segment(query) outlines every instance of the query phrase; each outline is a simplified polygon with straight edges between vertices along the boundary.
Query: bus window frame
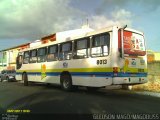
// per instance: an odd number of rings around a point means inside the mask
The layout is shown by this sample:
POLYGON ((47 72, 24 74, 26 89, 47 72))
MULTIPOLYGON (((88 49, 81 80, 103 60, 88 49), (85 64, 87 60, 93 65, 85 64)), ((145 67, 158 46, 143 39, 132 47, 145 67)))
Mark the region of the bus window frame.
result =
POLYGON ((91 39, 91 44, 90 42, 91 47, 90 52, 90 56, 93 58, 98 57, 102 57, 109 56, 110 52, 111 42, 111 37, 110 32, 105 32, 103 33, 97 34, 92 36, 91 39), (94 46, 93 44, 95 37, 103 35, 109 36, 109 39, 107 39, 107 44, 106 45, 94 46), (103 49, 103 53, 99 53, 99 54, 103 54, 103 55, 99 55, 93 56, 92 51, 92 49, 97 47, 101 47, 101 48, 105 46, 107 46, 108 51, 106 52, 109 54, 105 55, 104 55, 104 51, 103 49))
POLYGON ((66 41, 68 42, 60 43, 59 46, 59 53, 58 51, 59 55, 58 53, 58 59, 59 61, 66 60, 71 60, 73 57, 73 42, 71 41, 66 41), (64 45, 69 43, 71 45, 70 48, 70 50, 68 51, 62 51, 63 44, 64 45), (69 57, 69 59, 65 59, 65 58, 69 57), (66 53, 67 55, 65 55, 66 53), (68 56, 66 57, 64 56, 68 56), (72 54, 69 54, 70 53, 72 54), (61 58, 61 56, 62 56, 62 57, 61 58))
POLYGON ((58 44, 56 44, 48 46, 47 57, 47 62, 57 61, 58 59, 58 44), (56 51, 54 53, 50 53, 50 48, 52 47, 56 47, 56 51), (52 57, 55 59, 48 59, 52 57), (55 57, 55 56, 56 56, 57 57, 55 57), (53 57, 53 56, 54 56, 54 57, 53 57))
POLYGON ((37 53, 37 62, 39 63, 48 61, 47 60, 47 56, 46 58, 47 52, 47 47, 41 47, 43 48, 38 48, 37 53), (43 55, 39 55, 39 50, 41 49, 45 49, 45 54, 43 55), (45 59, 43 61, 39 60, 40 57, 43 57, 45 59))
POLYGON ((30 51, 29 51, 25 51, 23 55, 23 64, 24 64, 29 64, 30 58, 30 51), (25 57, 25 53, 27 53, 28 52, 28 56, 27 57, 25 57), (25 61, 26 58, 29 58, 27 59, 27 63, 25 61))
POLYGON ((76 40, 74 40, 73 48, 74 46, 73 51, 73 59, 84 59, 89 57, 90 49, 90 37, 83 37, 85 38, 81 38, 76 40), (79 40, 80 41, 86 41, 86 43, 87 43, 85 48, 81 48, 79 49, 77 48, 79 40), (78 51, 78 50, 82 50, 85 49, 86 50, 86 54, 83 56, 77 55, 78 51), (86 57, 85 58, 85 56, 86 56, 86 57))
POLYGON ((29 63, 37 63, 37 49, 32 49, 34 50, 30 50, 30 51, 29 54, 30 52, 29 63), (32 56, 32 52, 35 51, 36 51, 36 55, 34 56, 32 56), (31 61, 32 58, 34 58, 35 56, 36 60, 35 61, 33 60, 31 61))

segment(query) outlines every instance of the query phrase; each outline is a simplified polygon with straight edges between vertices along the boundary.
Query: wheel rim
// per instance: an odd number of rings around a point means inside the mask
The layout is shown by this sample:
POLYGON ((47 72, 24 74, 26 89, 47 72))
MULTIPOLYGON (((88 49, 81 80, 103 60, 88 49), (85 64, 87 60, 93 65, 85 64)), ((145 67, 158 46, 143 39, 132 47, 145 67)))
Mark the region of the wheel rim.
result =
POLYGON ((23 74, 22 78, 23 76, 23 80, 24 86, 28 86, 28 84, 27 75, 25 74, 23 74))
POLYGON ((69 80, 65 79, 63 82, 63 84, 64 88, 68 88, 70 83, 69 80))

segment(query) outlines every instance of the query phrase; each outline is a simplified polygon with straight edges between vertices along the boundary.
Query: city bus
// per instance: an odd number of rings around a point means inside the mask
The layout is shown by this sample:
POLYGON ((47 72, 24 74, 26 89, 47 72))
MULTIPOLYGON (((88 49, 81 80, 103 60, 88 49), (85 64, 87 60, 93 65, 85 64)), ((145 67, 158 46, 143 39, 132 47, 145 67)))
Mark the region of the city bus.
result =
POLYGON ((16 64, 17 64, 16 77, 17 80, 22 80, 25 86, 27 86, 29 82, 38 82, 50 84, 59 84, 64 90, 68 91, 72 90, 78 86, 85 86, 89 90, 94 90, 99 88, 103 88, 107 86, 116 85, 121 85, 125 87, 132 86, 132 85, 146 83, 147 81, 147 61, 145 43, 144 35, 142 32, 126 27, 128 26, 120 27, 116 26, 108 27, 96 30, 89 31, 84 34, 74 35, 70 34, 70 37, 66 37, 62 34, 56 34, 56 38, 54 42, 45 44, 19 51, 16 64))

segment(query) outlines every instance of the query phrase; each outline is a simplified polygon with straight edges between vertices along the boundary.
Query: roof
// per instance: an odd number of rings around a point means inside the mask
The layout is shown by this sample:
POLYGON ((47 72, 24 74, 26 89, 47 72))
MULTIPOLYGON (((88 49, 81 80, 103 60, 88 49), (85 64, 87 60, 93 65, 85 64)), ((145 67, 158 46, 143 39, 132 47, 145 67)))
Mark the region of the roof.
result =
POLYGON ((26 43, 24 44, 23 44, 9 48, 1 50, 0 51, 1 52, 13 49, 17 48, 28 45, 31 43, 26 43))

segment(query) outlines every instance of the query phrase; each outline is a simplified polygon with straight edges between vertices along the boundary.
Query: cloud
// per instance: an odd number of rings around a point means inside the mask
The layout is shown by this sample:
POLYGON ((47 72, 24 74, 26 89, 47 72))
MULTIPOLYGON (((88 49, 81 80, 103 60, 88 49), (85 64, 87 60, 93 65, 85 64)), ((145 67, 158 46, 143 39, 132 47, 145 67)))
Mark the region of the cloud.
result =
POLYGON ((96 11, 95 9, 96 14, 103 14, 107 12, 108 11, 112 11, 116 8, 120 9, 121 8, 127 5, 129 2, 128 1, 130 0, 102 0, 101 5, 100 3, 99 7, 97 7, 96 11))
POLYGON ((112 14, 113 18, 118 19, 123 19, 130 18, 132 15, 130 11, 126 11, 125 9, 121 9, 119 10, 113 11, 112 14))
POLYGON ((139 3, 141 6, 145 6, 145 11, 149 12, 153 12, 159 8, 160 6, 160 1, 158 0, 140 0, 139 3))
POLYGON ((132 19, 134 16, 134 14, 129 11, 128 11, 124 9, 118 9, 116 10, 111 13, 114 20, 118 22, 118 23, 122 25, 126 25, 126 24, 131 27, 132 25, 132 19))
POLYGON ((111 12, 111 16, 113 17, 109 18, 108 17, 104 15, 100 15, 92 16, 90 20, 90 23, 93 28, 97 29, 109 26, 118 25, 125 25, 127 24, 128 26, 132 26, 132 18, 133 16, 131 12, 124 9, 116 9, 118 10, 113 10, 115 11, 111 12))
MULTIPOLYGON (((81 10, 73 7, 71 5, 71 0, 18 0, 0 0, 0 27, 1 25, 0 34, 0 39, 23 39, 34 40, 39 39, 44 36, 53 33, 60 31, 68 30, 73 29, 80 28, 82 24, 82 20, 88 16, 85 10, 81 10)), ((93 14, 89 16, 90 27, 95 28, 95 29, 107 26, 121 24, 127 24, 131 25, 132 24, 131 17, 132 19, 132 14, 131 12, 124 9, 116 8, 114 7, 113 11, 108 14, 110 15, 102 14, 93 14)), ((107 0, 109 1, 109 3, 113 3, 115 4, 117 2, 117 5, 123 5, 123 0, 118 1, 107 0)), ((108 2, 103 1, 102 2, 105 6, 106 2, 108 7, 109 5, 108 2)))
MULTIPOLYGON (((2 0, 0 6, 1 15, 0 18, 0 24, 1 28, 0 33, 0 38, 27 38, 32 40, 37 39, 47 34, 50 34, 59 31, 65 30, 76 26, 75 22, 77 21, 76 15, 80 15, 80 17, 83 13, 81 11, 74 9, 70 6, 69 7, 70 0, 19 0, 2 0)), ((78 23, 77 26, 79 25, 78 23)))
POLYGON ((121 9, 131 5, 137 7, 137 5, 139 9, 140 7, 143 12, 145 11, 146 12, 153 12, 159 8, 160 6, 160 0, 102 0, 101 4, 99 5, 95 11, 98 14, 104 14, 105 12, 114 10, 116 8, 121 9))
POLYGON ((95 29, 99 29, 104 27, 113 25, 117 24, 116 21, 114 21, 110 19, 109 20, 106 16, 102 15, 99 15, 101 16, 93 16, 90 18, 90 22, 89 23, 91 27, 95 29))

